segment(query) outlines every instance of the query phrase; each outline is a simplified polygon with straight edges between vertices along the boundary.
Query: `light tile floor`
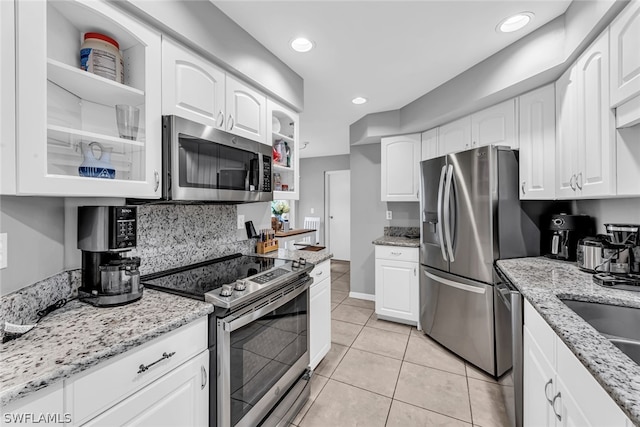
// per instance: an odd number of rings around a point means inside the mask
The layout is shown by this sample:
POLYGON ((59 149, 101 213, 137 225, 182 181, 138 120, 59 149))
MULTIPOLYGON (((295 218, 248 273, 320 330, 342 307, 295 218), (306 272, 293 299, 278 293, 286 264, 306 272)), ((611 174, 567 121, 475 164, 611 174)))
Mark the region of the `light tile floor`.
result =
POLYGON ((502 393, 512 393, 512 386, 501 384, 450 352, 413 327, 377 319, 374 310, 374 302, 348 298, 350 276, 349 263, 331 260, 332 284, 332 348, 313 374, 311 385, 311 399, 293 421, 298 427, 355 426, 380 427, 443 426, 466 426, 499 427, 509 425, 502 397, 502 393))

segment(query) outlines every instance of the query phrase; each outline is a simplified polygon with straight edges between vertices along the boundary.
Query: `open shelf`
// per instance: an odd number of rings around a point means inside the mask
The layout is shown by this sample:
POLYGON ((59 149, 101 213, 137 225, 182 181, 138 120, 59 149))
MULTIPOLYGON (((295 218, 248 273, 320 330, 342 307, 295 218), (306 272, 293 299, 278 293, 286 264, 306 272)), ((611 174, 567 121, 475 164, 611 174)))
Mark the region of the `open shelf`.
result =
POLYGON ((291 167, 284 166, 274 162, 272 165, 273 169, 278 171, 287 172, 292 172, 295 170, 291 167))
POLYGON ((272 132, 272 134, 274 141, 280 139, 287 142, 289 144, 294 144, 294 139, 292 138, 276 132, 272 132))
POLYGON ((89 142, 97 141, 95 142, 114 144, 122 144, 138 146, 144 146, 146 142, 126 139, 81 130, 54 125, 47 125, 48 137, 55 140, 67 142, 70 145, 76 144, 82 141, 89 142))
POLYGON ((89 72, 68 65, 50 58, 47 59, 47 76, 48 80, 68 91, 81 99, 104 105, 115 107, 116 104, 123 104, 137 106, 145 103, 145 93, 137 89, 105 78, 89 72))
POLYGON ((273 199, 276 200, 291 200, 293 195, 297 194, 296 193, 293 189, 292 191, 273 191, 273 199))

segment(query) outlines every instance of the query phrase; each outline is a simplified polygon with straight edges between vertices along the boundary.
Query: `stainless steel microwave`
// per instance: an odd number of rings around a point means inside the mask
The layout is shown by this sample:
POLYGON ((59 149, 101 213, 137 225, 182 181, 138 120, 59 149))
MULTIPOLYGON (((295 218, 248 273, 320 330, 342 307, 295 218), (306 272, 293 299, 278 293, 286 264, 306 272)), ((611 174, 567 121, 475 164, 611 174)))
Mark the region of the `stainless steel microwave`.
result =
POLYGON ((163 116, 163 199, 177 201, 257 202, 272 200, 272 148, 267 145, 235 135, 173 115, 163 116))

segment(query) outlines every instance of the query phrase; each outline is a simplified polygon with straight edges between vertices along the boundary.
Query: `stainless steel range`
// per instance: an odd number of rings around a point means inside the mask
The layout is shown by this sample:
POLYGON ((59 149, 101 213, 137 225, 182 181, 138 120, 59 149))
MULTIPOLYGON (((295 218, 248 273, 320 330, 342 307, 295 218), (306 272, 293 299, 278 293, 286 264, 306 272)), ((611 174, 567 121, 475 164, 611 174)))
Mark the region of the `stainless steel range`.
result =
POLYGON ((234 254, 230 256, 143 277, 142 281, 146 287, 211 302, 216 307, 209 319, 210 378, 217 378, 216 387, 210 387, 210 427, 252 426, 261 425, 265 426, 288 425, 309 397, 309 348, 308 332, 309 286, 312 281, 308 274, 314 266, 302 260, 292 261, 234 254))

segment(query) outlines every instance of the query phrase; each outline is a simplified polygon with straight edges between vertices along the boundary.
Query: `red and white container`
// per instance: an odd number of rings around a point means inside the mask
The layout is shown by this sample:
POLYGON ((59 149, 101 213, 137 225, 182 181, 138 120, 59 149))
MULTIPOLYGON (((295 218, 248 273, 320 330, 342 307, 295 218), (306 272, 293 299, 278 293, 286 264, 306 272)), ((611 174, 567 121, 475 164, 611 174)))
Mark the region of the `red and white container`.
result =
POLYGON ((119 44, 112 38, 103 34, 94 32, 89 32, 84 34, 84 41, 80 50, 81 69, 120 83, 124 83, 124 69, 123 58, 119 48, 119 44))

